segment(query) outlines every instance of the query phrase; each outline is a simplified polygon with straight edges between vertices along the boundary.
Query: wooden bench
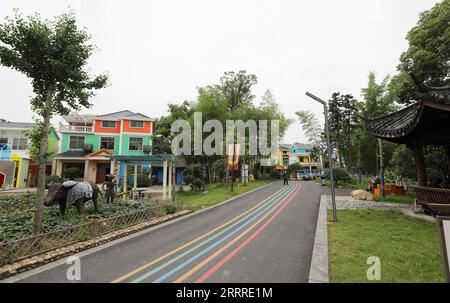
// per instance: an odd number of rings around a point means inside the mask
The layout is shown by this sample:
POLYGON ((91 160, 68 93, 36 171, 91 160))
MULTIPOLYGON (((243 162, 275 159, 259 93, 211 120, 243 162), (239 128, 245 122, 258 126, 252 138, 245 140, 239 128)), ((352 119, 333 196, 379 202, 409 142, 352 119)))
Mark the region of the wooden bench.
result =
POLYGON ((418 187, 411 187, 416 193, 416 203, 423 206, 424 210, 428 210, 434 215, 446 215, 450 214, 450 189, 435 188, 425 187, 418 187))

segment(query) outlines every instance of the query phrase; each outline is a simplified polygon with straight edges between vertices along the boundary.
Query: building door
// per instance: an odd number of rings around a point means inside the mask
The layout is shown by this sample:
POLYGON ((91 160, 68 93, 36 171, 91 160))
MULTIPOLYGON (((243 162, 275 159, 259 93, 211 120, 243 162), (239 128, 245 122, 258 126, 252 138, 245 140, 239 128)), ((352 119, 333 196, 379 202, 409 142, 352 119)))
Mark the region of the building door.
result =
POLYGON ((96 179, 96 183, 99 184, 104 183, 106 180, 106 175, 109 174, 110 174, 110 163, 98 163, 97 166, 96 179))

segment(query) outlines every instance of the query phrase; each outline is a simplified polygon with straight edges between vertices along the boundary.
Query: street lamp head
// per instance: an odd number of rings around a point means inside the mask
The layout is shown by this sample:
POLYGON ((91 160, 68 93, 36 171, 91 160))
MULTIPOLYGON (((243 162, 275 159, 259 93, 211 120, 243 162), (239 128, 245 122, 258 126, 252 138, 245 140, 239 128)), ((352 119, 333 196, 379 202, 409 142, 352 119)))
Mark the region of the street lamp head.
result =
POLYGON ((315 100, 325 106, 326 106, 326 102, 323 100, 312 94, 308 92, 306 92, 306 95, 311 98, 315 100))

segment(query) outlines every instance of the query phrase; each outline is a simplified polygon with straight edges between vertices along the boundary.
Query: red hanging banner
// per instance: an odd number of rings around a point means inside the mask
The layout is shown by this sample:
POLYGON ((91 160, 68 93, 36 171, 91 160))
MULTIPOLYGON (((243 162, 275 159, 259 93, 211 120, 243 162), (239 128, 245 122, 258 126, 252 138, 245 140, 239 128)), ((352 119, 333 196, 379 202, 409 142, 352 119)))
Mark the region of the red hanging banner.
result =
POLYGON ((231 171, 233 164, 234 146, 233 144, 228 144, 227 147, 227 171, 231 171))
POLYGON ((234 160, 233 162, 234 166, 234 170, 237 171, 239 167, 240 150, 240 144, 235 144, 234 149, 234 160))

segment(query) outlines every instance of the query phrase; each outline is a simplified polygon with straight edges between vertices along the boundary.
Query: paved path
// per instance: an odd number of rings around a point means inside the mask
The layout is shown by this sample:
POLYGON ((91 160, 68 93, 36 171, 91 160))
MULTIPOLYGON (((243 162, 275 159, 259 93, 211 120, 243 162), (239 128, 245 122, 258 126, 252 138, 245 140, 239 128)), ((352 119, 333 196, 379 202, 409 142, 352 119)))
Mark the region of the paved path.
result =
MULTIPOLYGON (((277 182, 220 206, 191 216, 132 238, 93 252, 81 257, 81 282, 245 282, 307 282, 309 273, 320 195, 323 189, 311 182, 291 182, 288 187, 277 182)), ((69 265, 60 263, 56 266, 52 266, 41 272, 27 277, 27 273, 21 274, 24 278, 19 282, 67 282, 66 273, 69 265)))

